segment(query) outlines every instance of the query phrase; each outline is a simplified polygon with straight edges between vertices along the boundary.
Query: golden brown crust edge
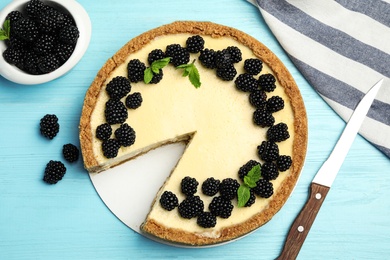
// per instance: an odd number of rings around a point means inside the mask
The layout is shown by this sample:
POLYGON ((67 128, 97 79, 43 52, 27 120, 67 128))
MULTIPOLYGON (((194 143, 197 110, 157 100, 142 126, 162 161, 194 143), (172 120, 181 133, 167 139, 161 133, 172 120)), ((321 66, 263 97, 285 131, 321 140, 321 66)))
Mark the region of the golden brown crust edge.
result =
POLYGON ((269 206, 261 212, 243 223, 223 229, 220 237, 216 238, 202 237, 195 234, 173 229, 167 228, 152 220, 147 220, 142 227, 143 231, 164 240, 180 243, 194 245, 204 245, 218 243, 231 240, 246 234, 261 226, 267 222, 279 211, 290 195, 298 179, 301 170, 303 166, 307 147, 307 119, 305 107, 299 90, 294 80, 289 72, 283 64, 269 49, 254 38, 234 28, 208 22, 186 21, 179 21, 153 29, 138 36, 131 40, 124 46, 111 58, 106 63, 98 73, 86 94, 80 122, 80 140, 84 163, 85 168, 89 171, 94 172, 100 171, 100 167, 93 154, 92 145, 92 133, 90 127, 90 119, 101 89, 106 79, 117 66, 124 62, 128 55, 137 51, 156 37, 168 34, 187 33, 205 35, 209 35, 213 37, 230 37, 252 49, 254 54, 270 67, 288 96, 289 96, 292 108, 294 112, 294 127, 295 134, 293 146, 293 163, 291 167, 290 174, 283 182, 280 189, 270 198, 269 206))

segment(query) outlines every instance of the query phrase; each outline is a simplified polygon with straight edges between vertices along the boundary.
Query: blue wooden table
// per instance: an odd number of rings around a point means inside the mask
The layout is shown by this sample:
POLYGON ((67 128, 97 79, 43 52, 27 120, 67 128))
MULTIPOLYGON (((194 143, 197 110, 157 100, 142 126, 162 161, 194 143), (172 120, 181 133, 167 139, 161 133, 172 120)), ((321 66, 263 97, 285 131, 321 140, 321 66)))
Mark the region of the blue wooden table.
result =
MULTIPOLYGON (((124 1, 79 0, 90 16, 93 28, 91 43, 84 57, 72 71, 53 82, 34 86, 17 85, 0 77, 0 259, 234 259, 273 259, 279 254, 290 225, 305 202, 311 180, 332 149, 345 124, 327 105, 294 67, 283 50, 270 32, 257 9, 245 0, 184 1, 174 0, 159 1, 145 0, 124 1), (213 248, 193 249, 177 248, 154 242, 134 232, 117 219, 102 202, 95 190, 80 160, 74 165, 67 164, 67 172, 63 180, 52 186, 45 184, 42 180, 45 165, 50 160, 62 160, 61 150, 63 144, 72 143, 79 145, 78 136, 79 118, 86 90, 105 61, 130 39, 147 30, 178 20, 191 20, 210 21, 234 27, 250 34, 269 47, 287 66, 300 88, 307 108, 309 124, 309 144, 306 162, 300 179, 291 197, 279 213, 267 224, 252 234, 236 242, 213 248), (39 134, 39 119, 47 113, 57 115, 61 126, 59 135, 50 142, 39 134)), ((390 259, 390 161, 359 135, 355 141, 299 255, 298 259, 390 259)), ((0 0, 1 10, 11 0, 0 0)))

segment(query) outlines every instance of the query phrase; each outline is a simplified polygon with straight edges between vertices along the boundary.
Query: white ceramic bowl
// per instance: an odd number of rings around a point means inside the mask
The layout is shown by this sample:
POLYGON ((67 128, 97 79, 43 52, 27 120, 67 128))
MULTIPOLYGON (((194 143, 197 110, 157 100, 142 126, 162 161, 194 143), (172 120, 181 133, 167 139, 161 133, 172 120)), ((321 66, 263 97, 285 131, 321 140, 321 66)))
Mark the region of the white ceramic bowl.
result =
MULTIPOLYGON (((43 75, 32 75, 22 71, 15 66, 7 63, 4 59, 2 54, 5 50, 6 46, 4 41, 0 41, 0 75, 9 80, 19 84, 32 85, 48 82, 62 76, 74 67, 80 60, 88 48, 91 36, 91 21, 85 9, 75 0, 40 0, 44 3, 52 6, 60 10, 70 14, 73 18, 80 33, 75 49, 69 59, 60 67, 54 71, 43 75)), ((0 23, 2 27, 7 15, 12 11, 17 10, 21 11, 29 0, 12 0, 5 8, 0 11, 0 23)))

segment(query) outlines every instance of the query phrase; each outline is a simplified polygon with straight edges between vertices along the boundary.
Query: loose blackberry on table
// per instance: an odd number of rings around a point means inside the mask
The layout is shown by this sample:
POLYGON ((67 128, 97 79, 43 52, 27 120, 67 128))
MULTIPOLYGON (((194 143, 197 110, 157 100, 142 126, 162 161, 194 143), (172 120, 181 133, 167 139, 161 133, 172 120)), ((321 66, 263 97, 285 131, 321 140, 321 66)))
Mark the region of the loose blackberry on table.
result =
POLYGON ((66 161, 71 162, 69 163, 75 162, 78 160, 79 156, 79 149, 74 145, 70 143, 63 145, 63 147, 62 152, 64 157, 66 161))
POLYGON ((48 164, 46 165, 44 173, 43 181, 49 184, 55 184, 63 178, 66 172, 66 168, 64 164, 62 162, 58 161, 50 160, 48 164))
POLYGON ((40 121, 40 132, 43 136, 47 138, 52 139, 58 134, 60 126, 58 122, 58 118, 56 115, 52 114, 46 114, 40 121))

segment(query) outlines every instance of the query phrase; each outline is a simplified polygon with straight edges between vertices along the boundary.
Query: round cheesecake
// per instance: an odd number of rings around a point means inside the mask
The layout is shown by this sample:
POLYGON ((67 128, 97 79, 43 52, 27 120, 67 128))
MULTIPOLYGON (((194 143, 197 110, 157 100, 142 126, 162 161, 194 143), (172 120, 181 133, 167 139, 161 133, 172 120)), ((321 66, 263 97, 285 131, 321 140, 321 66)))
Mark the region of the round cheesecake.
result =
POLYGON ((307 119, 303 101, 298 88, 291 75, 279 59, 264 45, 252 37, 236 29, 208 22, 179 21, 150 30, 131 40, 106 62, 87 91, 80 121, 80 140, 85 168, 94 175, 163 145, 178 142, 186 142, 186 148, 181 158, 159 191, 141 228, 146 234, 171 242, 190 245, 207 245, 228 241, 249 233, 269 221, 285 203, 293 189, 303 166, 307 144, 307 119), (129 63, 136 60, 145 65, 146 69, 153 67, 148 62, 149 53, 158 49, 165 51, 167 46, 175 44, 185 47, 189 38, 198 35, 205 41, 202 50, 222 51, 232 47, 240 50, 241 60, 233 63, 235 73, 229 73, 229 79, 222 77, 216 72, 219 68, 209 68, 200 58, 200 53, 191 53, 187 67, 196 68, 198 85, 185 72, 185 67, 167 63, 160 69, 158 82, 129 82, 130 88, 125 95, 114 99, 125 107, 127 97, 135 93, 142 97, 139 107, 134 109, 127 106, 124 118, 114 122, 107 116, 108 104, 113 98, 110 84, 118 79, 129 78, 129 63), (273 89, 264 91, 269 108, 274 98, 283 99, 283 108, 267 113, 272 115, 273 122, 266 126, 257 124, 254 119, 257 109, 251 102, 249 97, 253 91, 241 88, 245 81, 237 79, 247 73, 244 63, 249 59, 262 61, 261 73, 249 76, 258 82, 263 75, 271 75, 275 80, 273 89), (224 185, 235 192, 233 197, 222 200, 231 205, 228 216, 215 214, 215 201, 223 195, 221 190, 212 195, 206 195, 201 185, 211 177, 219 181, 219 187, 224 183, 235 183, 224 185), (252 195, 256 188, 238 173, 254 163, 259 164, 262 175, 256 179, 256 185, 263 180, 271 185, 272 191, 269 196, 252 195), (103 124, 110 125, 111 132, 108 138, 115 141, 120 138, 116 131, 125 125, 132 138, 130 143, 117 146, 107 152, 108 141, 102 139, 97 130, 103 124), (251 205, 239 206, 240 195, 236 185, 246 189, 251 195, 251 205), (277 145, 277 157, 267 160, 268 153, 263 151, 266 143, 277 145), (182 186, 186 177, 193 179, 198 184, 190 195, 182 186), (266 176, 266 168, 278 167, 276 176, 266 176), (279 165, 282 157, 292 159, 286 169, 279 165), (192 205, 188 202, 195 198, 202 203, 200 212, 193 212, 200 204, 192 205), (165 206, 168 192, 174 196, 171 205, 169 209, 165 206), (209 216, 200 221, 200 214, 209 216))

